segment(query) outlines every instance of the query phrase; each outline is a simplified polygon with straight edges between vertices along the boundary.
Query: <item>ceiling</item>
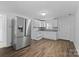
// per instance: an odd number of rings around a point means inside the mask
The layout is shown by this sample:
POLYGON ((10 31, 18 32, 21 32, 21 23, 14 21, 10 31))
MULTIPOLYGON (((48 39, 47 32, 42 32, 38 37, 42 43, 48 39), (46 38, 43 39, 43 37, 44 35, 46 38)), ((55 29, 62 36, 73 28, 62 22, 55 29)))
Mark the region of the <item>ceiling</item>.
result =
POLYGON ((49 13, 45 16, 46 18, 51 17, 59 17, 60 16, 70 14, 68 13, 75 14, 76 13, 77 7, 77 6, 79 2, 75 1, 77 2, 73 1, 75 2, 71 2, 67 1, 69 2, 65 1, 12 1, 14 2, 10 1, 5 2, 7 1, 3 2, 0 2, 0 12, 6 12, 15 13, 27 16, 27 17, 36 18, 44 18, 40 15, 40 11, 46 11, 49 13))

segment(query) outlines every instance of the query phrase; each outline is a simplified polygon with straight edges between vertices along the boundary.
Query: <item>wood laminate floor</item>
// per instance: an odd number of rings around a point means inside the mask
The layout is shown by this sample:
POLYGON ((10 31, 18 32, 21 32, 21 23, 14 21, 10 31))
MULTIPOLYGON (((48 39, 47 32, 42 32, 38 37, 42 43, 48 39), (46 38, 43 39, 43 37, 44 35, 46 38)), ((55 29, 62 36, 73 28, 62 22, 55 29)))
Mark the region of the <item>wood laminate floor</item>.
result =
POLYGON ((75 56, 73 57, 78 56, 77 53, 77 52, 73 43, 74 42, 71 42, 67 40, 61 40, 63 39, 56 40, 42 39, 37 41, 34 40, 32 41, 31 46, 18 50, 17 51, 12 48, 12 47, 0 49, 0 56, 1 56, 5 57, 3 56, 8 57, 15 57, 13 56, 18 57, 22 57, 20 56, 25 57, 54 57, 52 56, 56 57, 60 57, 63 56, 61 57, 65 56, 69 56, 67 57, 71 56, 69 57, 75 56))

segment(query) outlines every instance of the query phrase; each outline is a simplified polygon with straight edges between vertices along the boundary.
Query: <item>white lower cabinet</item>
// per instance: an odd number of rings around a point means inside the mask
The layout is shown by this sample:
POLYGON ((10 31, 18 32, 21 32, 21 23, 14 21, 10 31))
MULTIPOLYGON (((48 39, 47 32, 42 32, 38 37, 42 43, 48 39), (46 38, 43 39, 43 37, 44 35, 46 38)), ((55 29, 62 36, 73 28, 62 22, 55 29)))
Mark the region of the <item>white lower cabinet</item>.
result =
POLYGON ((33 31, 31 38, 37 40, 41 39, 42 38, 46 38, 54 40, 56 40, 56 32, 48 31, 35 31, 34 33, 33 31))
POLYGON ((56 32, 51 32, 53 31, 47 32, 49 31, 44 31, 43 33, 43 37, 46 38, 54 40, 56 40, 56 32))
POLYGON ((31 38, 37 40, 41 39, 42 37, 42 35, 40 31, 33 31, 31 34, 31 38))

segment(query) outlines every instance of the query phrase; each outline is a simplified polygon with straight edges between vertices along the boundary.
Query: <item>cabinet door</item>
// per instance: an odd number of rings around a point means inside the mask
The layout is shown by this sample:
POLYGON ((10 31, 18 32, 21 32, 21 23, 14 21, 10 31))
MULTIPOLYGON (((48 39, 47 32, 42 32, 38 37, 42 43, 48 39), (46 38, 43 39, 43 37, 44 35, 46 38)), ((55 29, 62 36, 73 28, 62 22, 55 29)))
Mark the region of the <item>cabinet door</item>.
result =
POLYGON ((40 27, 41 27, 41 22, 37 20, 33 20, 32 23, 33 28, 40 27))
POLYGON ((46 38, 54 40, 56 40, 56 32, 46 32, 45 30, 43 37, 46 38))
POLYGON ((53 29, 53 27, 57 27, 57 20, 49 20, 51 21, 47 20, 46 23, 46 28, 49 29, 53 29))
POLYGON ((31 37, 32 39, 39 40, 40 37, 40 40, 42 35, 40 31, 34 31, 33 33, 32 31, 31 37))
POLYGON ((57 20, 53 20, 52 23, 53 21, 53 27, 57 27, 57 20))

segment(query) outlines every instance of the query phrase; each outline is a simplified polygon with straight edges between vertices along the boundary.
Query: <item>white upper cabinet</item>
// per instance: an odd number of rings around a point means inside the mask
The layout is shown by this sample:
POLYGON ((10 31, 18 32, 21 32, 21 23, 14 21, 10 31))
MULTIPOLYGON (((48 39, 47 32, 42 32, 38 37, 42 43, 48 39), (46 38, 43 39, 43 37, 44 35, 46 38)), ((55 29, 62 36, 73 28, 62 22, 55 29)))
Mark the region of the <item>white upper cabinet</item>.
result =
POLYGON ((32 24, 33 28, 41 27, 41 22, 37 20, 32 20, 32 24))
POLYGON ((54 29, 54 27, 57 27, 57 20, 46 20, 46 28, 49 29, 54 29))

